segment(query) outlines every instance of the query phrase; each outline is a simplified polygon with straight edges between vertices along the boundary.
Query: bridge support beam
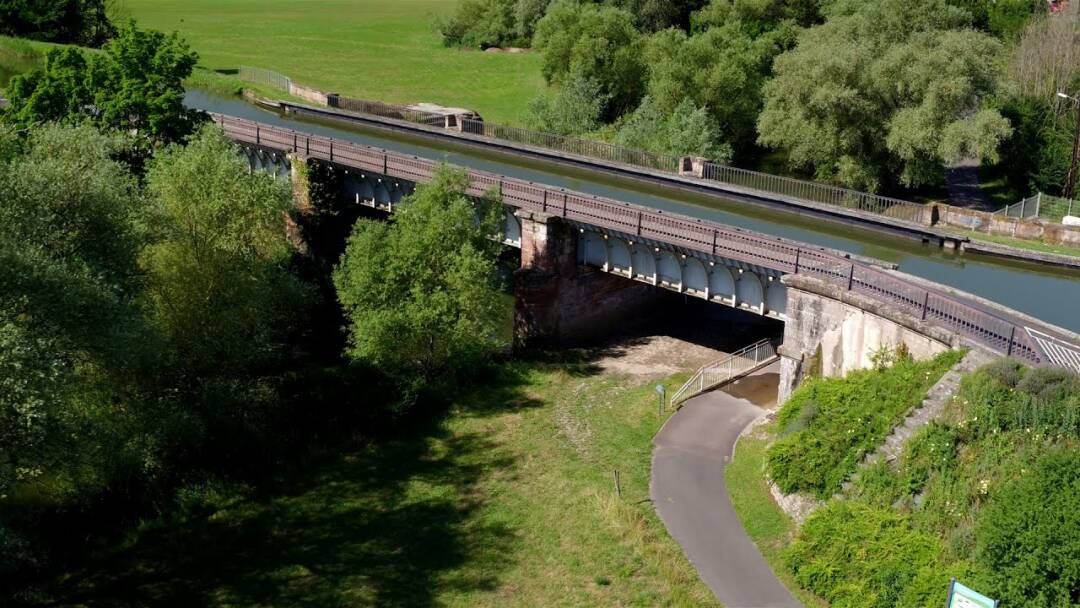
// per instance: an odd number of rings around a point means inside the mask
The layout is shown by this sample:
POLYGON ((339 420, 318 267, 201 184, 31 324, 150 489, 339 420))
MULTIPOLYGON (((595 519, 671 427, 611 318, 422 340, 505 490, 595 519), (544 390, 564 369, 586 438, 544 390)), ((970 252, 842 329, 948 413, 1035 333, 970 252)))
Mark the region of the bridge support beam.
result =
POLYGON ((577 343, 598 336, 619 326, 652 305, 663 292, 652 286, 578 265, 577 257, 578 230, 558 217, 520 210, 514 213, 521 220, 521 266, 514 274, 515 299, 514 347, 519 348, 577 343))

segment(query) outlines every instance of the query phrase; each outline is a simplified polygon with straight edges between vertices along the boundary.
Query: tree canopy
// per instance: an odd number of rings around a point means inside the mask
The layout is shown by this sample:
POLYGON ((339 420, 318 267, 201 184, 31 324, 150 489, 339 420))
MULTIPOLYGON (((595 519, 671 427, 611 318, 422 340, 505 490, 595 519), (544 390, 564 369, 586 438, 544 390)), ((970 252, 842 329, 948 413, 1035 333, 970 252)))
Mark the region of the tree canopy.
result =
POLYGON ((820 179, 835 179, 851 186, 873 190, 894 175, 906 186, 924 185, 940 175, 942 163, 968 156, 994 162, 1000 142, 1010 134, 1009 123, 995 110, 982 108, 983 99, 994 91, 996 80, 994 57, 1001 55, 1001 43, 968 27, 970 15, 939 0, 888 0, 873 3, 839 0, 829 7, 829 20, 803 32, 796 48, 775 60, 775 78, 765 85, 765 105, 758 121, 760 144, 784 149, 795 166, 812 168, 820 179))
POLYGON ((130 22, 99 53, 90 54, 73 47, 52 49, 47 55, 44 68, 14 77, 6 91, 10 106, 3 114, 6 121, 24 126, 47 121, 87 121, 110 128, 134 131, 155 141, 176 141, 192 132, 196 114, 183 106, 183 80, 191 74, 198 57, 178 35, 138 29, 130 22))
POLYGON ((84 46, 99 47, 116 34, 116 29, 108 17, 105 0, 0 0, 0 35, 23 37, 58 43, 70 43, 84 46))
POLYGON ((408 383, 428 381, 448 373, 467 369, 499 344, 499 329, 504 317, 496 282, 496 263, 499 245, 488 237, 499 232, 501 206, 493 201, 472 202, 464 193, 468 183, 466 173, 445 168, 438 171, 432 183, 420 186, 397 207, 392 223, 358 220, 333 280, 348 319, 349 353, 354 357, 393 371, 408 383))

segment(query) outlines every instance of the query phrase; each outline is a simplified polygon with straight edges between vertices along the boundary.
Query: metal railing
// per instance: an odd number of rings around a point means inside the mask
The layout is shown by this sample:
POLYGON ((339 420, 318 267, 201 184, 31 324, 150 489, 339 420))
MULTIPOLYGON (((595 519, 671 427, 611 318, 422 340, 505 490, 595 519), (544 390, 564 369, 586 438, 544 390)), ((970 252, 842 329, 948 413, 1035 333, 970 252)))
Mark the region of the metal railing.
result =
POLYGON ((669 403, 673 408, 680 403, 706 391, 710 390, 777 357, 775 349, 770 339, 763 339, 719 360, 700 367, 672 396, 669 403))
POLYGON ((864 212, 910 222, 919 223, 927 207, 923 205, 899 199, 857 191, 831 185, 764 173, 706 162, 703 177, 710 180, 785 196, 864 212))
POLYGON ((1072 216, 1074 211, 1080 215, 1080 201, 1067 199, 1044 194, 1041 192, 998 210, 993 214, 1022 219, 1030 219, 1039 218, 1054 222, 1061 222, 1065 216, 1072 216))
MULTIPOLYGON (((703 165, 702 179, 735 186, 914 223, 920 222, 927 207, 917 203, 816 182, 758 172, 710 162, 703 165)), ((626 147, 601 141, 580 138, 491 123, 478 119, 453 117, 453 126, 461 132, 583 157, 661 171, 671 174, 679 174, 682 157, 626 147)), ((330 106, 343 110, 439 127, 446 126, 446 115, 414 110, 398 105, 339 96, 334 96, 330 106)), ((287 77, 267 70, 242 67, 240 73, 242 79, 289 90, 287 77)))
POLYGON ((288 93, 292 82, 288 76, 269 70, 261 68, 246 66, 239 66, 238 77, 242 80, 256 84, 262 84, 282 91, 288 93))
MULTIPOLYGON (((1001 355, 1016 357, 1031 364, 1069 366, 1069 362, 1039 347, 1022 322, 979 302, 903 278, 900 274, 836 254, 829 250, 739 228, 605 198, 470 169, 468 194, 478 196, 497 190, 507 206, 539 212, 667 244, 688 251, 694 251, 769 268, 782 273, 810 276, 890 305, 903 312, 974 341, 1001 355)), ((211 116, 232 140, 330 162, 352 168, 421 183, 430 181, 442 162, 391 152, 373 147, 212 113, 211 116)), ((1080 353, 1080 344, 1062 341, 1074 352, 1080 353)), ((1052 334, 1056 330, 1042 325, 1036 328, 1052 334)))

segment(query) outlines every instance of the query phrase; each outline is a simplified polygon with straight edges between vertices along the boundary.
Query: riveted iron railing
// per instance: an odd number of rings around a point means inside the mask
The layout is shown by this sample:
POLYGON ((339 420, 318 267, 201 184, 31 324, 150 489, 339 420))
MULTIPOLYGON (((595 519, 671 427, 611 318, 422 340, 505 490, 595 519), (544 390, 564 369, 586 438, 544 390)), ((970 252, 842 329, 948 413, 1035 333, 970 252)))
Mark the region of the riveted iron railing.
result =
MULTIPOLYGON (((770 268, 783 273, 808 275, 887 303, 907 313, 972 340, 1000 354, 1015 357, 1033 364, 1068 366, 1068 361, 1049 354, 1037 344, 1025 327, 974 301, 951 294, 944 289, 929 289, 889 271, 841 256, 828 250, 717 223, 476 170, 469 170, 469 194, 478 196, 497 189, 508 206, 546 213, 695 251, 770 268)), ((440 162, 391 152, 377 148, 217 114, 211 115, 229 137, 237 141, 285 152, 292 152, 354 168, 422 183, 430 181, 440 162)), ((1062 341, 1059 347, 1080 354, 1080 345, 1062 341)))
POLYGON ((776 358, 776 351, 770 339, 764 339, 739 350, 716 361, 700 367, 672 396, 669 403, 673 408, 680 403, 706 391, 710 390, 732 379, 776 358))

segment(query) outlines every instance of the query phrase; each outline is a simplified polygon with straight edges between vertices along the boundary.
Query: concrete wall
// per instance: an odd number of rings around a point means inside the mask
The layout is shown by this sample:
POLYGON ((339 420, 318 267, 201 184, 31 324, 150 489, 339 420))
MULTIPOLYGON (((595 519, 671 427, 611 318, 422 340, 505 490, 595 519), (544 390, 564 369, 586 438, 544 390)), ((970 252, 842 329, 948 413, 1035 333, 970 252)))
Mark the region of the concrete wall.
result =
POLYGON ((1060 244, 1080 247, 1080 226, 1070 226, 1042 221, 1007 217, 986 212, 944 205, 936 205, 937 222, 949 226, 991 234, 1031 240, 1042 240, 1051 244, 1060 244))
POLYGON ((894 348, 903 343, 916 359, 925 359, 961 345, 959 337, 885 304, 809 277, 788 275, 782 280, 788 288, 788 311, 783 343, 778 351, 781 356, 781 370, 779 400, 782 404, 807 374, 819 374, 826 377, 842 376, 853 370, 872 367, 871 355, 882 346, 894 348))
POLYGON ((332 95, 313 88, 304 86, 290 81, 288 93, 292 96, 323 106, 329 106, 328 96, 332 95))

